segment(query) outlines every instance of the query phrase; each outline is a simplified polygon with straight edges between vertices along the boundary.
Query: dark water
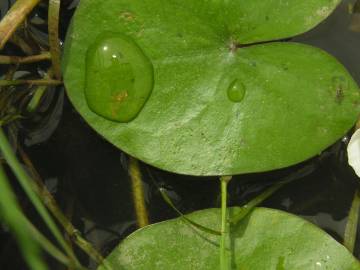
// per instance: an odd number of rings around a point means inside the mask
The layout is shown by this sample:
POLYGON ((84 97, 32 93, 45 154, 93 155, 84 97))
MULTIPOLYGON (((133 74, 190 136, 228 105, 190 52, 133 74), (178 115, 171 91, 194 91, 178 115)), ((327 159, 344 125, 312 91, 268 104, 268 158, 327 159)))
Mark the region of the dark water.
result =
MULTIPOLYGON (((53 112, 53 116, 45 120, 45 124, 52 123, 58 124, 51 137, 42 125, 27 126, 26 132, 21 132, 20 136, 27 145, 26 150, 47 185, 66 213, 72 215, 74 225, 93 243, 100 249, 103 254, 108 254, 123 238, 136 229, 129 180, 127 172, 127 156, 97 135, 81 118, 65 96, 60 95, 56 98, 61 101, 53 112)), ((321 227, 341 242, 354 190, 358 187, 359 180, 347 164, 346 151, 347 138, 345 137, 320 155, 308 161, 286 169, 266 173, 235 176, 229 187, 230 205, 241 205, 260 193, 270 184, 281 180, 287 176, 295 179, 262 204, 264 206, 283 210, 302 216, 321 227)), ((147 204, 151 222, 156 222, 178 216, 174 212, 162 199, 152 180, 165 187, 176 205, 182 212, 187 213, 201 209, 219 206, 219 183, 216 177, 197 177, 178 175, 162 171, 142 164, 147 204)), ((293 39, 295 41, 311 44, 324 49, 336 57, 345 65, 356 80, 360 84, 360 34, 349 30, 353 14, 349 14, 348 5, 356 1, 345 0, 331 17, 312 31, 293 39)), ((12 266, 5 254, 14 253, 4 249, 0 249, 0 269, 25 269, 12 266)), ((64 8, 62 36, 64 37, 68 23, 73 11, 64 8)), ((14 250, 15 246, 12 240, 7 244, 14 250)), ((360 251, 360 245, 356 250, 357 255, 360 251)), ((83 255, 85 266, 87 261, 83 255)))

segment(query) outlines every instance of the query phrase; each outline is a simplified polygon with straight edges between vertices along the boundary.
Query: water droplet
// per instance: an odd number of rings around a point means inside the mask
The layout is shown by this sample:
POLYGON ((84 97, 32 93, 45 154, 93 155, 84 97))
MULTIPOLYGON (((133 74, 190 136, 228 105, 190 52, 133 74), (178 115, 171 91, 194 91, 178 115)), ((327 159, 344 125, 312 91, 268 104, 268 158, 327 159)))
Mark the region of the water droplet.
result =
POLYGON ((107 32, 98 36, 95 41, 88 49, 86 59, 86 77, 85 94, 87 103, 90 109, 97 114, 109 120, 120 122, 128 122, 134 119, 142 109, 151 94, 153 87, 153 67, 150 61, 138 45, 129 37, 122 34, 111 33, 107 32))
POLYGON ((341 140, 343 143, 347 145, 348 144, 350 140, 349 136, 344 136, 341 140))
POLYGON ((227 91, 228 98, 232 101, 237 103, 242 101, 244 98, 246 93, 246 89, 242 82, 237 79, 234 79, 230 84, 227 91))

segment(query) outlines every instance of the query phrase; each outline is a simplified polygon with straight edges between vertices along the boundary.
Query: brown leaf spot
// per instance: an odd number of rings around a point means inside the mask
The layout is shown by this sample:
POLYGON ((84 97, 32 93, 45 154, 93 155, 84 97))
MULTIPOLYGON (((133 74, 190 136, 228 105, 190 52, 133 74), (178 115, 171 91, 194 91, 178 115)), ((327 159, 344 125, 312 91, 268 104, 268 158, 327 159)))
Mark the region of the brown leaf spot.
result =
POLYGON ((126 12, 122 12, 120 15, 120 19, 121 18, 126 21, 129 22, 131 22, 135 20, 136 18, 135 14, 132 13, 128 11, 124 11, 126 12))
POLYGON ((344 92, 341 86, 339 86, 338 88, 337 86, 336 93, 336 101, 337 103, 341 103, 343 101, 344 97, 344 92))
POLYGON ((121 92, 115 95, 114 95, 113 99, 114 97, 114 101, 117 101, 115 102, 120 103, 124 101, 128 96, 128 92, 126 91, 121 91, 121 92))

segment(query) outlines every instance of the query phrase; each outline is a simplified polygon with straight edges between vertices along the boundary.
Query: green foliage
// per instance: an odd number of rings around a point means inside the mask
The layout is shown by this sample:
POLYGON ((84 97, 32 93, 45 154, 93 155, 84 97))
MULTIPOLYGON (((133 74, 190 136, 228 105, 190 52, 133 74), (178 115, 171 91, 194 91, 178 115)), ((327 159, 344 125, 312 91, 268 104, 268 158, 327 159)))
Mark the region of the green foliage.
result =
POLYGON ((80 266, 71 248, 67 243, 62 235, 55 222, 51 216, 43 203, 35 191, 32 182, 33 181, 26 172, 19 161, 14 153, 12 148, 9 143, 4 132, 0 126, 0 151, 4 157, 9 166, 12 170, 22 188, 35 208, 54 237, 65 251, 72 261, 72 263, 78 267, 80 266))
POLYGON ((344 234, 344 246, 348 248, 349 251, 353 253, 354 251, 357 234, 359 218, 360 202, 360 195, 359 190, 356 190, 354 196, 350 210, 348 216, 348 218, 344 234))
MULTIPOLYGON (((287 269, 296 270, 312 269, 345 270, 353 270, 360 269, 360 265, 347 249, 314 225, 296 216, 277 210, 262 208, 257 208, 240 222, 230 228, 230 242, 228 253, 231 257, 232 269, 281 270, 287 269)), ((209 234, 190 226, 180 218, 178 218, 146 227, 132 234, 109 255, 107 261, 112 264, 114 269, 133 270, 163 269, 170 270, 174 269, 179 270, 186 269, 208 270, 219 269, 218 250, 218 242, 219 236, 209 234)), ((215 229, 220 229, 220 209, 209 209, 189 214, 188 218, 196 222, 215 229)), ((237 214, 242 208, 230 208, 231 215, 237 214)))
MULTIPOLYGON (((165 1, 121 0, 104 1, 88 0, 80 3, 67 37, 63 65, 65 83, 70 98, 76 108, 91 126, 105 138, 129 154, 145 162, 165 170, 183 174, 198 175, 229 175, 270 170, 296 164, 317 154, 340 138, 355 123, 359 110, 359 93, 357 85, 342 65, 328 54, 318 49, 303 44, 276 42, 255 45, 250 43, 261 42, 290 37, 307 31, 327 17, 340 1, 336 0, 281 1, 273 0, 232 1, 178 0, 165 1), (132 48, 115 48, 124 58, 110 69, 119 71, 101 76, 102 80, 89 85, 86 56, 89 50, 103 34, 113 32, 114 40, 124 36, 134 44, 132 48), (141 93, 136 107, 129 118, 127 109, 121 118, 117 111, 123 111, 125 93, 141 93), (133 50, 150 60, 151 67, 142 66, 144 76, 137 75, 139 59, 132 63, 133 50), (154 73, 154 83, 152 92, 149 98, 150 76, 152 68, 154 73), (112 92, 122 94, 114 101, 112 92), (128 123, 118 123, 129 121, 137 113, 137 117, 128 123), (95 95, 90 99, 87 91, 95 95), (131 83, 144 86, 138 88, 131 83)), ((133 104, 137 97, 132 96, 129 103, 133 104)))
MULTIPOLYGON (((271 170, 298 163, 319 153, 346 133, 355 122, 360 111, 359 87, 347 71, 337 60, 320 49, 297 43, 276 41, 308 31, 327 17, 341 0, 311 0, 305 1, 289 0, 217 1, 197 0, 111 0, 105 1, 89 0, 81 2, 68 33, 63 62, 64 78, 69 97, 78 111, 95 130, 112 143, 134 157, 162 169, 182 174, 201 175, 228 175, 271 170)), ((229 220, 233 220, 228 235, 226 217, 226 197, 224 195, 221 224, 222 267, 226 269, 229 258, 233 269, 316 269, 320 267, 328 269, 360 269, 359 263, 346 249, 318 228, 297 217, 275 210, 257 208, 251 213, 243 208, 233 208, 229 220)), ((219 232, 221 215, 218 209, 209 209, 177 219, 146 227, 129 236, 106 260, 117 269, 219 269, 219 235, 207 233, 204 227, 219 232)))
POLYGON ((52 256, 60 262, 71 267, 73 267, 67 257, 56 247, 40 232, 32 224, 23 213, 10 186, 6 175, 1 165, 0 166, 0 188, 1 192, 0 201, 0 220, 7 224, 17 239, 17 241, 20 246, 21 251, 30 268, 34 270, 38 270, 47 269, 40 253, 39 245, 52 256))
POLYGON ((10 186, 2 165, 0 163, 0 189, 1 193, 0 200, 0 220, 6 223, 14 234, 20 246, 21 251, 23 255, 31 270, 43 270, 47 269, 40 254, 40 250, 38 244, 34 241, 29 229, 22 221, 24 221, 24 217, 19 205, 18 204, 10 186))

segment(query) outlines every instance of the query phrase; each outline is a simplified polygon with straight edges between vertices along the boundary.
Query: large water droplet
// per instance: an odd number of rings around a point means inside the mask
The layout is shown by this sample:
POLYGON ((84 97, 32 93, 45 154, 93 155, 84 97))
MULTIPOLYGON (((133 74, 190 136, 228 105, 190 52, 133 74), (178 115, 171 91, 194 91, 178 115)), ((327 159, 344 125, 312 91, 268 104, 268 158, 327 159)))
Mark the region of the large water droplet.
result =
POLYGON ((246 93, 246 89, 243 83, 237 79, 234 79, 230 84, 227 91, 228 98, 232 101, 237 103, 242 101, 244 98, 246 93))
POLYGON ((121 122, 128 122, 134 119, 142 109, 151 94, 153 87, 153 67, 150 61, 145 55, 139 46, 129 37, 122 34, 108 33, 103 33, 97 37, 95 41, 88 49, 86 59, 86 79, 85 94, 88 106, 95 113, 109 120, 121 122))

